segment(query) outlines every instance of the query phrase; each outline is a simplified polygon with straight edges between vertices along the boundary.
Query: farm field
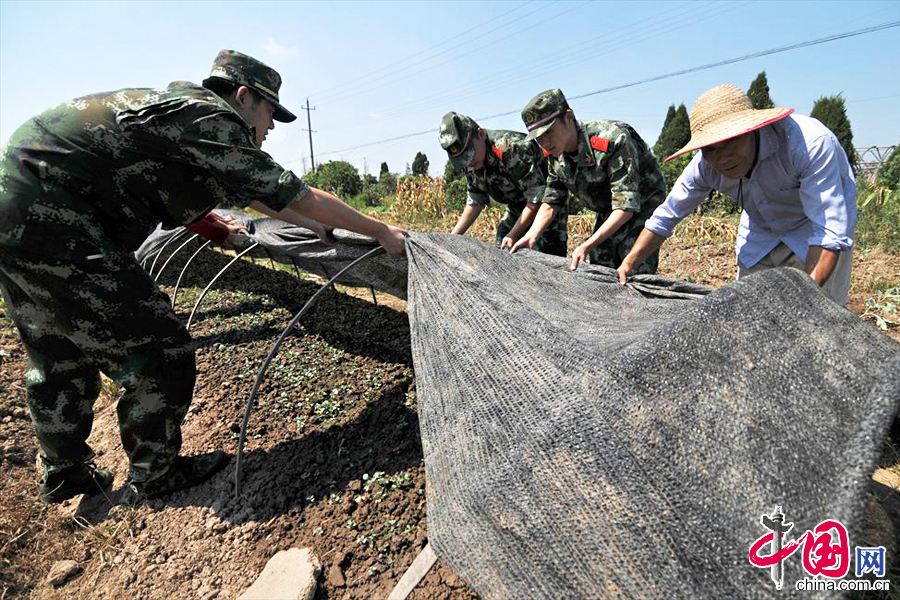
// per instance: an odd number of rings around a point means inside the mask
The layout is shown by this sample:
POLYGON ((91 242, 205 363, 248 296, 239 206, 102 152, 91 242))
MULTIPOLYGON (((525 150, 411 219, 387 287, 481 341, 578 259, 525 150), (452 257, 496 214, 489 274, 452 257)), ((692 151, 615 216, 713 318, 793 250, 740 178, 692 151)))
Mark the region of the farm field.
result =
MULTIPOLYGON (((405 303, 379 292, 375 306, 369 290, 340 287, 325 294, 284 345, 269 370, 248 428, 242 495, 234 498, 234 460, 210 482, 139 507, 115 506, 101 496, 79 503, 77 498, 58 506, 40 504, 36 497, 36 444, 24 404, 25 355, 10 319, 0 318, 0 416, 5 431, 0 471, 0 598, 235 598, 252 583, 275 551, 309 546, 323 563, 317 599, 385 597, 427 541, 426 485, 418 432, 417 403, 405 303), (84 571, 59 590, 43 582, 54 562, 74 559, 84 571)), ((323 283, 244 260, 228 271, 205 299, 191 332, 197 347, 198 378, 193 403, 184 424, 184 452, 193 454, 222 447, 234 457, 243 408, 260 364, 288 320, 323 283)), ((732 242, 708 234, 671 239, 662 252, 660 274, 718 287, 734 279, 732 242)), ((887 291, 900 285, 900 256, 875 249, 857 255, 849 309, 877 326, 878 320, 895 318, 887 291)), ((118 390, 107 381, 97 405, 91 442, 99 465, 116 472, 115 490, 122 486, 127 466, 118 435, 115 406, 118 390)), ((185 320, 204 285, 229 259, 207 249, 188 272, 175 309, 185 320)), ((463 599, 477 596, 440 561, 409 597, 463 599)), ((490 244, 494 211, 480 218, 473 234, 490 244)), ((169 293, 187 253, 169 265, 160 282, 169 293)), ((884 457, 884 472, 900 480, 900 467, 895 455, 884 457)), ((583 239, 584 224, 575 222, 569 250, 583 239)), ((885 333, 900 342, 900 329, 893 327, 885 333)), ((424 223, 412 223, 409 228, 430 228, 424 223)), ((445 222, 429 226, 446 231, 445 222)))

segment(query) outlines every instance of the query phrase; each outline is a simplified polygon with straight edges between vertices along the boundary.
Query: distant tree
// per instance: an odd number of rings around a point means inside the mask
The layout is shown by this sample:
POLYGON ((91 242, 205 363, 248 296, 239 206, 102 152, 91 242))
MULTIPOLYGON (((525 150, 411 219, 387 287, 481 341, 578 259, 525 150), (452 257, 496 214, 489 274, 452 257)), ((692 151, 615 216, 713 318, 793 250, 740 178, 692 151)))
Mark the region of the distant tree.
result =
POLYGON ((417 152, 417 153, 412 164, 412 175, 428 175, 429 162, 426 155, 421 152, 417 152))
POLYGON ((878 184, 893 189, 900 189, 900 142, 890 156, 881 167, 878 172, 877 177, 878 184))
POLYGON ((464 172, 455 168, 452 162, 448 160, 445 165, 444 173, 443 174, 443 178, 445 185, 450 182, 464 177, 464 172))
POLYGON ((666 162, 659 158, 660 166, 666 182, 667 192, 671 192, 675 182, 692 159, 691 153, 687 153, 666 162))
POLYGON ((679 106, 676 112, 676 116, 671 126, 673 132, 673 140, 676 147, 673 151, 676 151, 688 143, 691 137, 690 120, 686 107, 682 102, 679 106))
POLYGON ((389 168, 386 162, 382 162, 378 179, 377 190, 380 197, 381 198, 395 194, 397 186, 397 175, 390 172, 389 168))
POLYGON ((352 164, 342 161, 330 161, 319 165, 317 171, 303 176, 302 179, 310 185, 330 192, 342 197, 355 196, 361 192, 362 184, 358 170, 352 164))
POLYGON ((853 136, 850 121, 846 113, 845 102, 841 94, 820 97, 814 104, 810 116, 819 120, 834 133, 845 152, 851 165, 855 171, 859 158, 853 145, 853 136))
POLYGON ((670 104, 668 108, 667 112, 661 131, 659 138, 657 141, 656 145, 658 145, 660 140, 662 137, 662 132, 665 132, 669 126, 671 122, 675 117, 676 112, 676 108, 674 104, 670 104))
POLYGON ((462 211, 465 206, 467 198, 467 182, 464 176, 464 172, 455 168, 452 163, 448 160, 445 165, 443 177, 443 189, 446 203, 448 210, 456 212, 462 211))
POLYGON ((388 196, 396 193, 397 183, 397 175, 390 172, 387 163, 382 162, 378 182, 378 186, 381 196, 388 196))
POLYGON ((748 91, 748 95, 751 101, 753 108, 758 109, 764 109, 773 108, 775 105, 769 94, 769 88, 765 71, 761 71, 751 84, 748 91))
POLYGON ((373 174, 365 173, 362 178, 362 192, 357 195, 357 202, 362 202, 365 206, 370 207, 379 205, 384 196, 383 189, 380 185, 378 180, 373 174))
POLYGON ((683 102, 676 110, 675 105, 670 105, 662 130, 653 149, 654 154, 660 162, 687 144, 691 137, 689 115, 683 102))

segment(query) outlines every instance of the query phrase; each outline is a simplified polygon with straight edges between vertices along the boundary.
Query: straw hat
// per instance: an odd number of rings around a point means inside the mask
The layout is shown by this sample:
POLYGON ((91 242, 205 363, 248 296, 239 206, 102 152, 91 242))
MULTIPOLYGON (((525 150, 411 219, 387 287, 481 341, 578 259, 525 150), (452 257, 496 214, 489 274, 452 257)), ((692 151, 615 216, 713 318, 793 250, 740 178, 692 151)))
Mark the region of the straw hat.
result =
POLYGON ((791 108, 754 109, 748 96, 740 89, 733 85, 727 84, 714 87, 700 95, 693 107, 690 117, 691 138, 685 146, 664 160, 668 161, 682 154, 724 141, 758 129, 784 118, 795 111, 791 108))

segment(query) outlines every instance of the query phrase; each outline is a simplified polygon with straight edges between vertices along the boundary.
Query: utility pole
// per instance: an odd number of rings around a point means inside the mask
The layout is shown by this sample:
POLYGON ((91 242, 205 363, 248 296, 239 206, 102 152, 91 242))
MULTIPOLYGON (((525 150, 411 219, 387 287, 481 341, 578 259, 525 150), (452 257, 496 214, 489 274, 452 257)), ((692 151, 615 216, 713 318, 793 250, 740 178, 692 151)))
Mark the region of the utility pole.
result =
POLYGON ((368 175, 367 160, 364 156, 364 165, 362 181, 363 185, 363 191, 368 198, 368 175))
POLYGON ((310 158, 311 158, 312 172, 315 172, 316 169, 313 151, 313 146, 312 135, 315 131, 311 129, 311 122, 310 111, 315 109, 315 107, 310 107, 308 98, 307 96, 306 102, 306 106, 300 108, 304 108, 307 112, 308 122, 308 128, 304 130, 309 131, 310 158))

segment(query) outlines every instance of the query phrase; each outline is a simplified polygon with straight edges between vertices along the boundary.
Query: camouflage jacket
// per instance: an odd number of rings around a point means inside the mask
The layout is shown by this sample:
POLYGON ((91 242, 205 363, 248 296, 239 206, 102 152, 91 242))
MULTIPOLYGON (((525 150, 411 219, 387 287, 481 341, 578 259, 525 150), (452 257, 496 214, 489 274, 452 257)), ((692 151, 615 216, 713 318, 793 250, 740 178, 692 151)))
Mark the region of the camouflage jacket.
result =
POLYGON ((529 201, 540 201, 547 181, 547 160, 536 142, 526 140, 526 135, 520 132, 500 130, 486 130, 486 153, 482 168, 466 172, 468 198, 467 204, 487 206, 490 198, 521 211, 529 201))
POLYGON ((85 237, 111 244, 115 250, 133 251, 160 221, 167 228, 194 222, 222 200, 247 204, 255 199, 278 211, 309 193, 309 187, 255 146, 253 129, 222 99, 206 89, 187 82, 174 82, 165 89, 127 89, 81 97, 53 108, 29 120, 13 134, 0 161, 0 245, 38 248, 45 242, 53 245, 53 253, 61 258, 77 250, 58 236, 85 237))
POLYGON ((571 213, 585 207, 595 211, 604 219, 614 210, 620 209, 636 213, 625 229, 641 226, 666 196, 665 180, 657 161, 635 130, 625 123, 614 121, 576 121, 578 148, 574 155, 566 153, 559 157, 550 157, 549 174, 543 201, 557 207, 565 205, 567 193, 578 204, 568 206, 571 213))

